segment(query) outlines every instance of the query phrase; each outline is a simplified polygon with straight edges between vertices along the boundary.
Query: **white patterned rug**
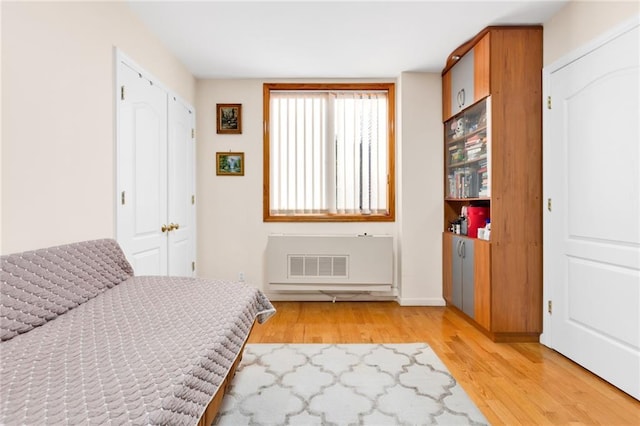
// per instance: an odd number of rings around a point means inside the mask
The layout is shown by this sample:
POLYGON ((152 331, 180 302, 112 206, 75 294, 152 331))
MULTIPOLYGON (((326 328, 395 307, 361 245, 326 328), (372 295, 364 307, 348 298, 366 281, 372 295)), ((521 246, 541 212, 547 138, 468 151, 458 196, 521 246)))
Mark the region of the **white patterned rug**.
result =
POLYGON ((413 425, 436 424, 442 425, 487 424, 487 421, 429 346, 423 343, 407 344, 250 344, 246 346, 242 361, 213 425, 413 425))

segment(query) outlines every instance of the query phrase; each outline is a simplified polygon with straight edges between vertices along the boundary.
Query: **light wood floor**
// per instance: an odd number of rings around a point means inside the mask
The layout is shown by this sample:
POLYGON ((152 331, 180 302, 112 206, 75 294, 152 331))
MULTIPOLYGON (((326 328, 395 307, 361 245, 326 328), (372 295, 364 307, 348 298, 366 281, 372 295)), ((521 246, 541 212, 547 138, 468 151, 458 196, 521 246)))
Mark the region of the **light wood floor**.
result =
POLYGON ((402 307, 393 302, 273 302, 278 311, 266 324, 255 324, 248 343, 383 343, 426 342, 431 346, 492 425, 527 425, 640 425, 640 403, 556 352, 536 343, 498 344, 492 342, 453 310, 439 307, 402 307))

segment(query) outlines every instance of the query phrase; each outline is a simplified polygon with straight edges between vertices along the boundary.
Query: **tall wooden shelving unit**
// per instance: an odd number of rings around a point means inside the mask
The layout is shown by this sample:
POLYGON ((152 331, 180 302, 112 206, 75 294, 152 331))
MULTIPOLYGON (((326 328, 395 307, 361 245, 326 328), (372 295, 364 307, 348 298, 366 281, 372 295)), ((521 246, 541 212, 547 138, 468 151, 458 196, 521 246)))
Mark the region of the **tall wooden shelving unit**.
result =
POLYGON ((467 244, 472 244, 474 249, 472 289, 467 292, 474 299, 471 320, 495 341, 538 341, 542 328, 542 39, 542 26, 508 26, 504 27, 487 27, 474 38, 457 49, 450 55, 443 73, 443 121, 445 125, 445 166, 443 256, 443 292, 448 304, 453 306, 453 288, 460 283, 452 282, 456 273, 451 271, 455 261, 454 234, 449 231, 449 224, 460 215, 461 208, 479 202, 490 206, 491 228, 490 241, 462 237, 467 244), (456 120, 463 119, 466 112, 482 103, 486 103, 490 190, 481 195, 450 193, 451 160, 447 140, 448 127, 456 120))

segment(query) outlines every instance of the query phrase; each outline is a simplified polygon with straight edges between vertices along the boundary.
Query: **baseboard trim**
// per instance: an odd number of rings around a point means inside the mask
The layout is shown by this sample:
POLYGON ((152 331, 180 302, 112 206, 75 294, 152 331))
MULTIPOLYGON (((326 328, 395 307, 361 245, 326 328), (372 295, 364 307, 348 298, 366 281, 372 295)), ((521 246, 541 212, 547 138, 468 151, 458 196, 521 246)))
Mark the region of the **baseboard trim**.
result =
POLYGON ((265 294, 269 300, 274 301, 326 301, 330 302, 351 301, 398 301, 397 297, 393 295, 375 295, 367 293, 326 292, 320 293, 299 293, 269 292, 265 292, 265 294))
POLYGON ((402 298, 402 297, 398 299, 398 303, 402 306, 445 306, 446 304, 444 298, 402 298))
POLYGON ((343 292, 330 292, 307 292, 303 293, 295 292, 264 292, 270 301, 328 301, 332 302, 349 301, 395 301, 402 306, 438 306, 436 307, 446 306, 444 298, 402 298, 392 294, 355 293, 343 292))

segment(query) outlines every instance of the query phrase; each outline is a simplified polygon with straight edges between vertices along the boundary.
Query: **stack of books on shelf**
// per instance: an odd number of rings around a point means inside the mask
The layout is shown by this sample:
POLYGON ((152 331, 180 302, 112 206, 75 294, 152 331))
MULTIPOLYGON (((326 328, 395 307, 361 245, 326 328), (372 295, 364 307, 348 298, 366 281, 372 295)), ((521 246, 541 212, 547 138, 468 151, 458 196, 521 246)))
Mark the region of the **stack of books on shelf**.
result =
POLYGON ((460 170, 456 170, 449 174, 448 179, 449 188, 448 195, 449 198, 462 198, 463 189, 464 185, 464 172, 461 168, 460 170))
POLYGON ((465 148, 467 153, 467 161, 473 161, 479 159, 486 155, 486 135, 477 134, 472 136, 466 140, 465 144, 465 148))
POLYGON ((489 197, 489 178, 487 164, 487 159, 485 158, 478 163, 477 173, 479 184, 478 197, 489 197))
POLYGON ((449 198, 470 198, 477 197, 479 183, 478 174, 469 169, 461 169, 463 168, 455 170, 448 175, 449 194, 448 195, 449 198))

